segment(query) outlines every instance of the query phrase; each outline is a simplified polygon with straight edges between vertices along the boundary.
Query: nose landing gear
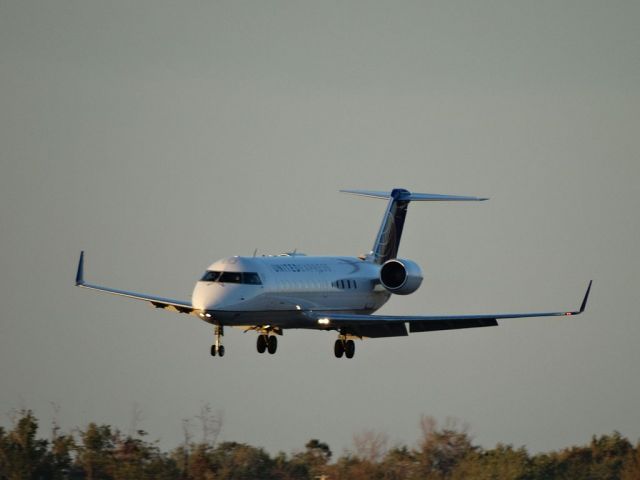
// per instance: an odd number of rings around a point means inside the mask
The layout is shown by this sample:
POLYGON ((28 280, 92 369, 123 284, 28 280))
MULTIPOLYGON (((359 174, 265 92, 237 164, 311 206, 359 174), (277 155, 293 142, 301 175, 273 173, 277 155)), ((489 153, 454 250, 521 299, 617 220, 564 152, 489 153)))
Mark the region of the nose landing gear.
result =
POLYGON ((210 349, 211 356, 216 356, 223 357, 225 353, 224 347, 221 343, 221 338, 224 334, 223 327, 222 325, 215 325, 215 343, 211 347, 211 351, 210 349))

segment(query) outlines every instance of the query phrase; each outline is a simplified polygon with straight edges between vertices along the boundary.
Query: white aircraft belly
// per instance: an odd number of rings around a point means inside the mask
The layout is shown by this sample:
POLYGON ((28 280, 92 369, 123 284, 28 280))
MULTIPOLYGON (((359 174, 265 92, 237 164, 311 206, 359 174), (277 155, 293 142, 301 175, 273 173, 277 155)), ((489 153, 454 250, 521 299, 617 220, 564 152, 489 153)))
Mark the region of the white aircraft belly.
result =
POLYGON ((227 305, 221 310, 230 311, 245 311, 254 312, 267 310, 280 311, 309 310, 354 311, 367 310, 374 311, 382 306, 388 298, 388 294, 381 292, 322 292, 303 291, 299 292, 286 292, 262 293, 250 298, 227 305))

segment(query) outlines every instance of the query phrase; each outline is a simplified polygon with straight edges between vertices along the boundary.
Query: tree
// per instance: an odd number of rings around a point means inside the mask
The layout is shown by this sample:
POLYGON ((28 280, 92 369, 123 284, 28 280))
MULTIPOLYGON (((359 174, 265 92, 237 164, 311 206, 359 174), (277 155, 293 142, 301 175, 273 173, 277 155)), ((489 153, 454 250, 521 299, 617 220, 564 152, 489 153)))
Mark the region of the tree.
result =
POLYGON ((417 467, 416 453, 410 450, 405 446, 393 448, 387 452, 380 465, 383 474, 382 478, 385 480, 404 480, 414 477, 417 467))
POLYGON ((254 447, 244 444, 233 442, 225 442, 218 445, 212 453, 212 457, 215 467, 216 479, 235 480, 250 480, 259 478, 266 480, 274 478, 273 473, 274 462, 270 457, 263 449, 254 447))
POLYGON ((614 431, 611 435, 603 435, 599 437, 593 436, 591 444, 592 465, 590 475, 592 479, 607 479, 618 478, 622 469, 624 461, 627 456, 633 449, 631 443, 618 432, 614 431))
POLYGON ((208 428, 209 410, 203 409, 199 418, 203 426, 203 442, 193 443, 187 427, 184 445, 173 451, 173 458, 160 450, 156 442, 147 442, 143 430, 125 435, 109 426, 92 423, 76 434, 62 434, 55 420, 51 441, 37 438, 38 422, 31 411, 23 410, 14 420, 10 431, 0 426, 0 480, 61 480, 75 479, 125 480, 138 479, 171 480, 305 480, 327 478, 334 480, 458 480, 470 478, 477 480, 640 480, 640 441, 634 446, 618 432, 607 435, 593 436, 590 443, 561 450, 529 456, 524 447, 518 448, 500 443, 488 450, 473 445, 466 427, 449 418, 441 428, 432 417, 421 417, 422 438, 415 448, 399 445, 387 450, 388 437, 370 429, 354 436, 354 452, 348 451, 332 464, 332 451, 327 444, 317 439, 308 440, 304 449, 289 457, 281 451, 273 458, 261 448, 234 442, 226 442, 214 446, 208 428))
POLYGON ((62 435, 56 433, 50 444, 50 448, 47 455, 48 459, 47 463, 50 470, 50 478, 54 479, 54 480, 66 478, 72 467, 72 453, 75 448, 75 443, 72 435, 62 435))
POLYGON ((186 478, 193 480, 207 480, 215 478, 216 466, 215 468, 211 446, 205 443, 201 443, 199 444, 192 444, 189 448, 188 463, 186 466, 186 478))
POLYGON ((640 478, 640 440, 632 451, 628 452, 625 458, 624 464, 621 470, 620 475, 620 480, 635 480, 640 478))
POLYGON ((484 451, 480 449, 469 452, 455 467, 450 475, 451 480, 460 480, 471 478, 478 480, 491 480, 495 479, 506 480, 518 480, 528 478, 530 458, 524 448, 515 449, 510 445, 504 445, 499 443, 494 449, 484 451))
POLYGON ((49 468, 47 461, 47 441, 37 439, 36 435, 38 428, 38 423, 31 410, 20 410, 18 420, 14 422, 14 427, 7 435, 0 427, 0 476, 9 480, 23 480, 41 477, 49 468))
POLYGON ((446 478, 464 457, 478 450, 472 445, 466 424, 459 427, 457 419, 448 418, 443 428, 439 428, 435 419, 428 416, 422 416, 421 421, 422 438, 419 447, 419 451, 417 456, 422 474, 430 478, 446 478))
POLYGON ((108 473, 112 469, 114 458, 114 436, 109 425, 101 425, 99 426, 92 422, 87 426, 86 430, 80 432, 81 443, 77 448, 77 464, 84 472, 88 480, 111 478, 108 473))
POLYGON ((288 478, 315 478, 327 474, 326 468, 332 456, 332 452, 327 444, 316 439, 310 439, 305 446, 305 451, 294 454, 290 462, 286 462, 286 457, 279 456, 279 463, 276 463, 279 471, 285 471, 288 478))
POLYGON ((365 430, 360 433, 353 435, 353 440, 356 456, 361 459, 374 463, 379 462, 386 453, 388 441, 388 435, 384 433, 371 430, 365 430))

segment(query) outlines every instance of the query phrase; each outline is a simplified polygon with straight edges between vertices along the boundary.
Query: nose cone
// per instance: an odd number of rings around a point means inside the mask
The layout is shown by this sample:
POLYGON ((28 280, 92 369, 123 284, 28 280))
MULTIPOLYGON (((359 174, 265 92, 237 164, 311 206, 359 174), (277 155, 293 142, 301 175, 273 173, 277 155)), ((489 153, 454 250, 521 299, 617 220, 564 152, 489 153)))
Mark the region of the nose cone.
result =
POLYGON ((193 290, 192 299, 192 304, 196 309, 205 310, 220 310, 224 305, 224 289, 218 284, 214 283, 198 282, 193 290))

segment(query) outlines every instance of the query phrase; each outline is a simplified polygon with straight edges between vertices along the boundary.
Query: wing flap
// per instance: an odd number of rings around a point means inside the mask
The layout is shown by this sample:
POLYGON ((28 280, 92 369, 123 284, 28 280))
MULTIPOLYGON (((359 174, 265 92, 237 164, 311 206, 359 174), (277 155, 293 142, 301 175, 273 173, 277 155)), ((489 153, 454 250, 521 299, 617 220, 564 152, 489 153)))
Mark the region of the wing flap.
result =
POLYGON ((405 324, 403 323, 384 323, 377 325, 351 325, 345 329, 348 334, 359 337, 376 338, 408 336, 405 324))
POLYGON ((462 320, 452 321, 425 321, 423 322, 417 321, 409 323, 409 331, 412 333, 445 330, 473 328, 495 326, 499 325, 494 317, 489 319, 462 320))

